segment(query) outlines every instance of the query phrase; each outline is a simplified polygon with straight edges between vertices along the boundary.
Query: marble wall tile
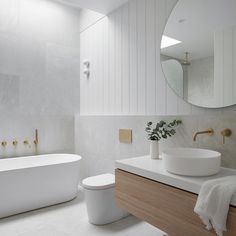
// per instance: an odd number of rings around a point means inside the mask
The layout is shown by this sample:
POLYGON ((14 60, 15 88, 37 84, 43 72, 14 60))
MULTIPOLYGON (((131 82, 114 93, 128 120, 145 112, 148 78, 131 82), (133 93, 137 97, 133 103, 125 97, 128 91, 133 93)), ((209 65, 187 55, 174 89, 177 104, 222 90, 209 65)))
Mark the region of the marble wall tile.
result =
POLYGON ((176 135, 169 139, 160 142, 160 151, 170 147, 184 147, 207 148, 219 151, 222 153, 222 165, 231 168, 236 168, 236 121, 233 115, 221 116, 164 116, 81 116, 77 115, 75 119, 75 147, 76 153, 80 154, 83 158, 84 169, 83 170, 82 177, 90 176, 107 172, 113 172, 115 160, 145 155, 149 155, 149 143, 144 130, 146 126, 147 121, 151 121, 156 122, 162 120, 170 121, 175 118, 179 118, 183 121, 182 125, 178 127, 176 135), (119 142, 118 135, 119 128, 131 128, 133 131, 133 144, 123 144, 119 142), (202 135, 198 136, 197 141, 193 143, 193 136, 196 131, 204 130, 209 128, 213 128, 215 132, 214 136, 202 135), (231 137, 226 139, 226 143, 224 145, 220 133, 223 128, 228 128, 232 129, 233 133, 231 137))
MULTIPOLYGON (((48 114, 52 115, 59 114, 73 114, 79 111, 79 60, 80 56, 79 47, 79 11, 55 2, 47 0, 31 0, 11 0, 8 2, 4 0, 0 2, 0 17, 4 18, 5 26, 9 26, 9 32, 0 29, 0 73, 4 74, 8 76, 15 75, 21 78, 20 82, 12 87, 19 86, 19 91, 17 94, 20 102, 19 113, 40 114, 48 114), (15 8, 19 21, 16 28, 10 27, 9 22, 13 21, 11 13, 15 8), (7 13, 4 13, 4 8, 7 13), (39 11, 43 9, 46 11, 39 11)), ((7 94, 8 87, 3 89, 7 94)), ((9 95, 13 94, 9 91, 9 95)))
POLYGON ((19 76, 11 75, 0 74, 0 110, 9 109, 17 109, 19 105, 19 90, 20 80, 19 76))
POLYGON ((12 157, 16 157, 20 156, 40 154, 47 153, 74 153, 74 116, 63 116, 37 115, 31 115, 1 114, 0 117, 1 130, 0 135, 0 158, 12 157), (35 136, 35 129, 38 129, 39 135, 39 143, 38 147, 37 152, 33 143, 35 136), (1 141, 7 141, 7 145, 5 148, 1 146, 1 141), (12 144, 13 139, 18 141, 17 147, 14 147, 12 144), (23 143, 24 139, 29 141, 29 145, 24 145, 23 143))
POLYGON ((79 49, 75 48, 67 47, 63 47, 56 45, 49 44, 47 47, 47 57, 46 80, 49 85, 47 89, 47 96, 54 108, 56 111, 56 108, 59 113, 62 110, 69 114, 69 113, 74 114, 75 112, 79 112, 79 97, 80 67, 80 60, 79 49))
POLYGON ((19 11, 20 1, 18 0, 1 0, 0 20, 0 32, 6 33, 13 32, 16 30, 19 25, 19 11))
POLYGON ((75 8, 68 7, 55 1, 49 0, 20 0, 19 19, 19 25, 18 34, 39 40, 70 46, 79 47, 79 35, 80 31, 79 16, 79 10, 75 8))
POLYGON ((64 152, 74 153, 74 123, 73 114, 79 111, 79 49, 80 41, 79 33, 80 29, 79 16, 79 10, 71 8, 51 0, 0 0, 0 7, 0 109, 1 113, 0 118, 0 142, 5 139, 9 145, 5 149, 0 146, 0 157, 9 157, 35 154, 35 150, 31 147, 22 145, 23 139, 28 139, 32 141, 35 127, 39 129, 40 137, 39 153, 64 152), (11 145, 13 139, 17 139, 21 144, 15 148, 11 145))

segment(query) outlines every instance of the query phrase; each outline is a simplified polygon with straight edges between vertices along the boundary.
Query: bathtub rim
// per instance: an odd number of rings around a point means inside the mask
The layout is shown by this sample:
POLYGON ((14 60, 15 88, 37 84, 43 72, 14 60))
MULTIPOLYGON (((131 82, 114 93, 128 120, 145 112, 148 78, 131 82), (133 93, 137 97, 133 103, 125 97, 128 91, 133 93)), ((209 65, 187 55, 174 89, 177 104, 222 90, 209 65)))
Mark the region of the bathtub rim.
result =
POLYGON ((60 153, 54 153, 52 154, 47 154, 33 155, 27 156, 7 158, 0 159, 0 173, 13 171, 17 171, 25 169, 36 168, 40 168, 51 166, 59 165, 63 165, 80 162, 82 159, 82 157, 81 156, 76 154, 60 153), (27 161, 27 159, 36 159, 37 161, 37 162, 33 163, 30 164, 32 165, 24 165, 22 162, 22 165, 18 166, 12 166, 10 163, 10 162, 14 162, 14 160, 18 162, 23 161, 27 161), (38 162, 39 159, 45 158, 46 160, 46 156, 48 158, 57 156, 59 155, 60 156, 57 160, 56 162, 54 159, 54 162, 48 162, 42 163, 38 162), (4 168, 4 167, 1 166, 1 162, 9 162, 9 165, 9 166, 4 168), (60 157, 63 157, 62 156, 67 156, 71 157, 69 158, 65 161, 65 160, 60 162, 60 157))

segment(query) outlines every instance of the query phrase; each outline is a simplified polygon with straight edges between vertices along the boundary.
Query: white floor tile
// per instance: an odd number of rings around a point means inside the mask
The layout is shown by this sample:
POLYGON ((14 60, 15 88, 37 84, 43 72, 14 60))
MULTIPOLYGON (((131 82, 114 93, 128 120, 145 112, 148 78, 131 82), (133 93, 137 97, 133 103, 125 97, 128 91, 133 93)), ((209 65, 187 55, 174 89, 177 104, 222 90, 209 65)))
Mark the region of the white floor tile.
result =
POLYGON ((112 235, 117 236, 157 236, 162 236, 164 233, 160 231, 156 228, 146 223, 141 221, 134 217, 130 216, 112 224, 104 226, 97 226, 91 225, 88 221, 85 202, 79 196, 78 198, 70 202, 34 211, 18 215, 0 220, 0 235, 3 236, 108 236, 112 235))

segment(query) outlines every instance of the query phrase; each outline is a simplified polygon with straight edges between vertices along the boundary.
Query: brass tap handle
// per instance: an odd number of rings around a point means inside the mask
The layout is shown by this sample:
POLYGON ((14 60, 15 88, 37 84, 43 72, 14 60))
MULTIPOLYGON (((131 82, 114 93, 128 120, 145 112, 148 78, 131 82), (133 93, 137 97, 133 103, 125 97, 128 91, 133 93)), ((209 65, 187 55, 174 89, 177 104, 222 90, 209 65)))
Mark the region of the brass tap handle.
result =
POLYGON ((6 141, 2 141, 1 145, 4 147, 8 146, 7 145, 7 142, 6 141))
POLYGON ((25 145, 29 145, 29 141, 28 140, 24 140, 23 143, 25 145))
POLYGON ((12 145, 16 147, 18 143, 17 139, 16 141, 15 139, 12 143, 12 145))
POLYGON ((29 148, 31 148, 30 142, 28 140, 24 140, 23 143, 23 144, 29 148))
POLYGON ((222 130, 221 133, 221 134, 223 138, 223 144, 225 144, 225 137, 230 137, 232 134, 232 130, 231 130, 227 128, 227 129, 222 130))

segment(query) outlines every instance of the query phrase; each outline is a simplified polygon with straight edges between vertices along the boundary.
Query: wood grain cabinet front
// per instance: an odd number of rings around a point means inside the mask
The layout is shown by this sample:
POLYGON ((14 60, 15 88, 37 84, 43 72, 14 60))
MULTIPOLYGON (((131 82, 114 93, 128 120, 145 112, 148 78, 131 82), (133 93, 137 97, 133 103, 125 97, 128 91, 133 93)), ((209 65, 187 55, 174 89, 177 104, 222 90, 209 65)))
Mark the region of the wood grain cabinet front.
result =
MULTIPOLYGON (((193 210, 197 199, 197 195, 192 193, 157 182, 116 168, 116 182, 115 193, 117 204, 120 207, 126 210, 137 217, 153 225, 162 230, 171 236, 216 236, 215 232, 206 230, 199 217, 195 214, 193 210)), ((236 208, 231 206, 230 208, 227 225, 228 230, 223 236, 236 236, 236 208)))

